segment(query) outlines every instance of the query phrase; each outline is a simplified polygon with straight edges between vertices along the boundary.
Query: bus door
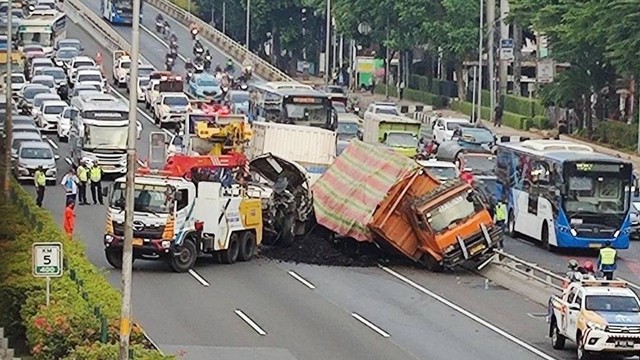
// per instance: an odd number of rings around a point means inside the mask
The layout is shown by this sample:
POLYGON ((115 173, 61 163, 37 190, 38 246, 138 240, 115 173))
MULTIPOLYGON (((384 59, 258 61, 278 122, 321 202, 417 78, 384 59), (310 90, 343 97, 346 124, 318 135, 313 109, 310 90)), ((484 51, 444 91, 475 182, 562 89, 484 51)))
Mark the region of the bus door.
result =
POLYGON ((542 240, 543 236, 553 245, 555 245, 554 217, 555 199, 551 178, 551 173, 549 165, 544 161, 532 161, 531 165, 530 176, 525 183, 528 188, 526 192, 527 196, 526 208, 522 208, 527 214, 519 226, 525 229, 524 233, 538 240, 542 240))

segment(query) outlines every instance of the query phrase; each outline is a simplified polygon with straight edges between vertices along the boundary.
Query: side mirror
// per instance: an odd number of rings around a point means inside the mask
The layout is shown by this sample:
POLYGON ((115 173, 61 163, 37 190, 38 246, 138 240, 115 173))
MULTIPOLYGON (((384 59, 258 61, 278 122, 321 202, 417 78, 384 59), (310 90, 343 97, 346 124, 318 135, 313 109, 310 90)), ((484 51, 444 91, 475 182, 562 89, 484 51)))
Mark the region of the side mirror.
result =
POLYGON ((580 306, 579 304, 571 303, 573 304, 569 304, 568 308, 570 308, 568 309, 574 311, 578 311, 580 310, 580 306))
POLYGON ((60 156, 56 154, 55 153, 54 158, 55 160, 59 160, 60 158, 60 156))

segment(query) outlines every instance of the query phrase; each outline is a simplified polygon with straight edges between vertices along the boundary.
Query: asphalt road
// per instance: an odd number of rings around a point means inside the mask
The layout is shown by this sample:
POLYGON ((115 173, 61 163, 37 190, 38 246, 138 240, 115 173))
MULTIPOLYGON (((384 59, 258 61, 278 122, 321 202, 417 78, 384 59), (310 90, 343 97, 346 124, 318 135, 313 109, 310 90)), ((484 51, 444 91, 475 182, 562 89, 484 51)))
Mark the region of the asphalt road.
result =
MULTIPOLYGON (((545 336, 546 324, 535 315, 544 312, 543 308, 503 289, 484 290, 481 279, 474 276, 445 276, 408 269, 399 270, 424 288, 417 288, 381 269, 351 269, 282 264, 260 259, 230 266, 216 264, 202 258, 193 274, 173 274, 162 263, 137 261, 134 266, 133 312, 135 318, 161 348, 168 352, 186 351, 186 359, 211 359, 214 352, 221 359, 443 359, 462 357, 472 359, 559 359, 571 355, 567 352, 536 355, 537 348, 546 353, 551 351, 545 336), (468 310, 452 306, 446 299, 468 310)), ((105 218, 105 208, 100 206, 78 207, 77 235, 86 243, 86 254, 97 267, 105 269, 109 279, 114 286, 120 287, 120 272, 109 268, 104 258, 101 236, 105 218)), ((44 204, 57 219, 62 219, 64 195, 60 186, 48 188, 44 204)), ((97 52, 100 46, 76 25, 69 24, 68 36, 82 40, 89 54, 97 52)), ((144 127, 138 149, 146 153, 149 131, 158 131, 144 116, 138 116, 144 127)), ((66 144, 58 144, 61 158, 69 154, 66 144)), ((147 20, 155 16, 148 5, 144 10, 147 20)), ((105 68, 110 69, 110 59, 105 55, 105 68)), ((144 54, 155 65, 158 58, 144 54)), ((152 49, 160 44, 148 44, 152 49)))

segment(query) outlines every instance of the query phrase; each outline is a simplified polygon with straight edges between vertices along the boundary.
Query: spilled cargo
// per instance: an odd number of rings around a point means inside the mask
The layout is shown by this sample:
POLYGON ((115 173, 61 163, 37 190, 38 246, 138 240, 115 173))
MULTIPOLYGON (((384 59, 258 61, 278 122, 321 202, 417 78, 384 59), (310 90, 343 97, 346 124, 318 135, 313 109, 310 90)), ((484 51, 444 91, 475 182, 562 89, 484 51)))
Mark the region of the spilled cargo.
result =
POLYGON ((453 269, 470 261, 480 261, 486 257, 502 238, 501 230, 495 226, 483 200, 470 185, 460 181, 442 183, 421 169, 417 163, 387 148, 354 140, 320 179, 313 186, 315 214, 317 222, 340 236, 352 238, 358 241, 374 241, 385 249, 400 253, 430 270, 453 269))

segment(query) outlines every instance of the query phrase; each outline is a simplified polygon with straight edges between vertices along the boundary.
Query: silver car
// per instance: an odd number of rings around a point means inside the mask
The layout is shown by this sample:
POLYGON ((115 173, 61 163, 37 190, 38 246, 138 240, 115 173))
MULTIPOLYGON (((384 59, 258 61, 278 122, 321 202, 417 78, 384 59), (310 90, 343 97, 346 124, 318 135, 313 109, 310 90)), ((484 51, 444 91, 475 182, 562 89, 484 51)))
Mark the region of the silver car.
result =
POLYGON ((19 132, 12 135, 12 145, 11 149, 12 155, 12 159, 13 161, 17 160, 18 156, 18 151, 22 143, 27 142, 44 142, 42 137, 38 134, 30 132, 19 132))
POLYGON ((45 173, 46 181, 55 182, 57 174, 56 160, 56 156, 48 143, 44 142, 35 142, 27 141, 20 144, 16 160, 14 164, 14 174, 17 179, 21 181, 34 179, 35 172, 41 165, 45 173))

